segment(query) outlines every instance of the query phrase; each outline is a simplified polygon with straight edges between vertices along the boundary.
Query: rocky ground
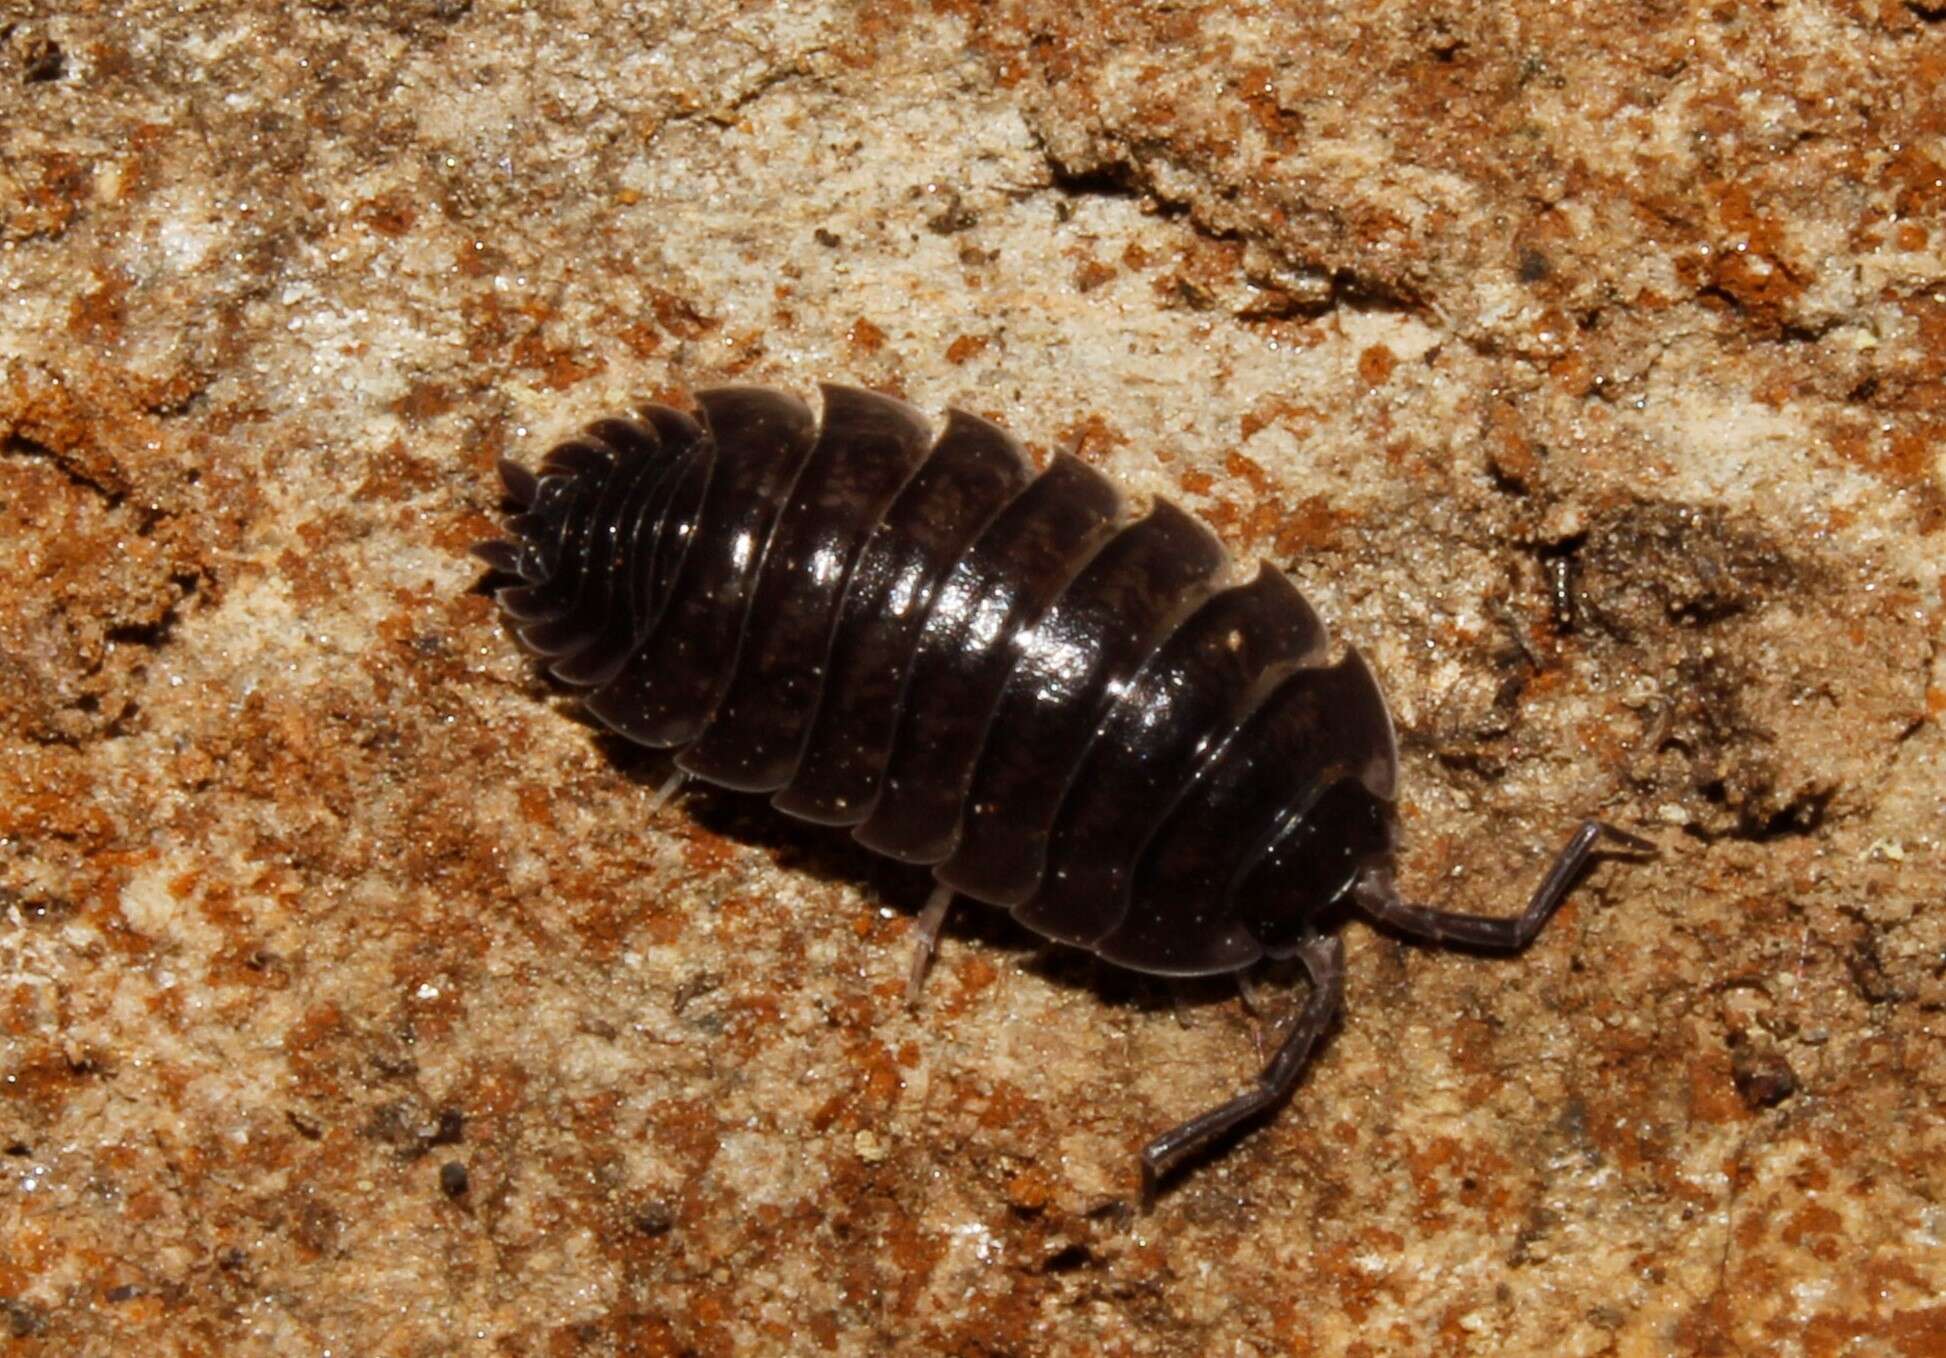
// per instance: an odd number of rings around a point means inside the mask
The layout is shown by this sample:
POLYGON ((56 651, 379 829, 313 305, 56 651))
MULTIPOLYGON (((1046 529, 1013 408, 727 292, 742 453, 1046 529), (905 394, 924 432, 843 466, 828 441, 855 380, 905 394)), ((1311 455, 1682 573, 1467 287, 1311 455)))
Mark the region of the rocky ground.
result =
POLYGON ((1946 1354, 1946 888, 1941 571, 1946 504, 1946 28, 1919 0, 1721 5, 810 4, 369 3, 0 5, 0 1316, 18 1354, 1946 1354), (919 1011, 901 1003, 913 911, 925 887, 744 798, 698 790, 656 806, 665 763, 602 737, 517 651, 464 548, 493 529, 496 458, 522 458, 619 403, 741 379, 808 390, 830 378, 974 410, 1203 514, 1239 555, 1283 564, 1386 679, 1405 748, 1403 881, 1440 904, 1508 912, 1577 817, 1596 812, 1658 841, 1654 861, 1602 863, 1523 959, 1443 954, 1349 924, 1349 1013, 1290 1108, 1136 1212, 1136 1148, 1255 1067, 1253 1020, 1223 987, 1170 991, 1057 954, 976 910, 955 921, 919 1011))

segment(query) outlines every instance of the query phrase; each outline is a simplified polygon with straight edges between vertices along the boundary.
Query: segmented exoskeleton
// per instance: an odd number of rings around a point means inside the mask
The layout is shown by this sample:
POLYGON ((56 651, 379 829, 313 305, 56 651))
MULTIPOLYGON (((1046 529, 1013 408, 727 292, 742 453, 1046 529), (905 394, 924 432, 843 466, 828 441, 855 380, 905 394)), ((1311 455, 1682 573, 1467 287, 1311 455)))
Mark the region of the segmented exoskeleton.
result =
POLYGON ((1176 977, 1241 972, 1266 956, 1301 959, 1312 995, 1252 1088, 1154 1139, 1142 1153, 1145 1198, 1163 1172, 1288 1095, 1342 1001, 1342 948, 1325 923, 1340 903, 1418 937, 1514 950, 1531 940, 1603 836, 1637 851, 1649 844, 1595 820, 1579 826, 1520 917, 1500 919, 1443 912, 1401 900, 1389 872, 1398 761, 1389 711, 1369 667, 1353 647, 1333 659, 1324 623, 1278 569, 1238 573, 1212 532, 1164 500, 1137 514, 1106 478, 1065 454, 1037 474, 1015 440, 987 421, 953 410, 937 438, 911 406, 861 389, 825 386, 823 423, 795 396, 747 386, 701 392, 694 417, 657 404, 595 423, 548 453, 535 473, 503 462, 512 537, 476 549, 494 569, 518 580, 498 595, 519 636, 608 728, 645 745, 673 749, 680 769, 723 787, 764 794, 794 818, 844 828, 877 853, 930 868, 941 887, 922 915, 911 983, 915 990, 953 893, 1006 909, 1030 929, 1136 971, 1176 977))

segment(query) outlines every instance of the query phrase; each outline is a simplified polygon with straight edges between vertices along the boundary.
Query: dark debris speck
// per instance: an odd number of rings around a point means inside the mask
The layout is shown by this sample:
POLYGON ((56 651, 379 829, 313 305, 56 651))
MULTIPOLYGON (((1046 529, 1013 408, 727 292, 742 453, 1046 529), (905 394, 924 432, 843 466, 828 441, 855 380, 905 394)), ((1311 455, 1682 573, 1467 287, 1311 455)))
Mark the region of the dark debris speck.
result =
POLYGON ((12 1298, 0 1299, 0 1310, 6 1317, 8 1334, 15 1339, 31 1338, 46 1332, 46 1319, 41 1310, 29 1303, 12 1298))
POLYGON ((66 54, 59 44, 43 34, 24 29, 11 35, 9 43, 19 67, 23 82, 31 84, 52 82, 61 79, 67 72, 66 54))
POLYGON ((951 235, 968 230, 977 225, 979 219, 976 213, 966 208, 957 192, 949 192, 947 200, 940 211, 927 218, 926 225, 931 232, 941 235, 951 235))
POLYGON ((1739 1095, 1747 1105, 1753 1108, 1769 1108, 1777 1106, 1796 1092, 1798 1085, 1796 1074, 1787 1059, 1778 1053, 1739 1048, 1734 1054, 1732 1062, 1732 1079, 1739 1095))

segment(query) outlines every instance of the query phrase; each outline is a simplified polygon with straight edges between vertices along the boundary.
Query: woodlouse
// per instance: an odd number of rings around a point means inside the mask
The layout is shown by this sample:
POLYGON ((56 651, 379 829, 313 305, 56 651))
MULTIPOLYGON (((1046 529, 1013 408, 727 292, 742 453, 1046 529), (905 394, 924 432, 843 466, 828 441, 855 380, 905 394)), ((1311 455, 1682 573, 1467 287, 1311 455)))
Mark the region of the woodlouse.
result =
POLYGON ((679 769, 727 788, 764 793, 794 818, 848 828, 870 850, 931 869, 940 886, 921 915, 910 983, 914 994, 954 892, 1006 909, 1030 929, 1136 971, 1177 977, 1242 972, 1263 957, 1299 958, 1312 983, 1307 1003, 1252 1087, 1153 1139, 1141 1153, 1144 1193, 1186 1158, 1287 1097, 1342 1002, 1342 949, 1327 912, 1344 902, 1407 936, 1494 949, 1519 950, 1536 934, 1603 837, 1640 852, 1648 842, 1592 819, 1578 826, 1520 916, 1494 919, 1407 903, 1390 878, 1398 758, 1390 715, 1372 672, 1354 647, 1332 662, 1325 624, 1278 569, 1237 578, 1211 531, 1165 500, 1137 517, 1107 479, 1067 454, 1036 475, 1017 443, 990 422, 952 410, 938 438, 908 404, 853 387, 825 386, 822 425, 797 397, 755 386, 702 391, 695 417, 658 404, 593 424, 547 453, 537 473, 503 461, 512 537, 475 548, 493 569, 519 580, 497 594, 518 635, 608 728, 645 745, 673 749, 679 769))

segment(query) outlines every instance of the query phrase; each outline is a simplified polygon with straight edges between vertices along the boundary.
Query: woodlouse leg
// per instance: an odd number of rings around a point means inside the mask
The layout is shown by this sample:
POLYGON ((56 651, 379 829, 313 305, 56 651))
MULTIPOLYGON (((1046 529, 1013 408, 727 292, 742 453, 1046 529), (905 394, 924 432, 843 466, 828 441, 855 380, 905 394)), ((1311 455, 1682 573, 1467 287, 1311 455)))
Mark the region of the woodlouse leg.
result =
POLYGON ((1255 981, 1250 978, 1247 972, 1240 971, 1234 974, 1234 979, 1242 1005, 1252 1018, 1261 1021, 1266 1018, 1267 1009, 1262 992, 1255 981))
POLYGON ((1332 934, 1307 941, 1297 953, 1310 978, 1313 990, 1300 1014, 1250 1090, 1155 1137, 1142 1151, 1142 1199, 1145 1212, 1153 1202, 1158 1181, 1185 1159, 1202 1150, 1243 1123, 1277 1106, 1290 1095, 1309 1063, 1314 1048, 1333 1020, 1343 1000, 1343 949, 1340 940, 1332 934))
POLYGON ((1173 1012, 1179 1028, 1188 1031, 1193 1025, 1184 998, 1182 987, 1175 978, 1167 978, 1167 984, 1173 1012))
POLYGON ((1360 876, 1352 891, 1357 904, 1369 917, 1413 937, 1437 943, 1456 943, 1503 951, 1517 951, 1527 946, 1542 928, 1604 837, 1634 852, 1655 853, 1654 843, 1599 821, 1584 820, 1556 858, 1523 912, 1517 917, 1491 917, 1442 910, 1402 900, 1387 870, 1371 869, 1360 876))
POLYGON ((1262 992, 1245 971, 1238 971, 1234 976, 1240 1002, 1250 1018, 1253 1043, 1257 1058, 1261 1062, 1265 1060, 1265 1026, 1267 1019, 1267 1008, 1264 1002, 1262 992))
POLYGON ((915 923, 915 946, 908 976, 907 997, 908 1008, 915 1007, 929 967, 936 950, 937 942, 954 895, 952 889, 942 885, 935 888, 915 923))
POLYGON ((682 788, 688 777, 685 771, 678 769, 670 774, 659 787, 650 800, 649 809, 652 814, 660 812, 682 788))

